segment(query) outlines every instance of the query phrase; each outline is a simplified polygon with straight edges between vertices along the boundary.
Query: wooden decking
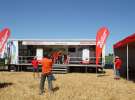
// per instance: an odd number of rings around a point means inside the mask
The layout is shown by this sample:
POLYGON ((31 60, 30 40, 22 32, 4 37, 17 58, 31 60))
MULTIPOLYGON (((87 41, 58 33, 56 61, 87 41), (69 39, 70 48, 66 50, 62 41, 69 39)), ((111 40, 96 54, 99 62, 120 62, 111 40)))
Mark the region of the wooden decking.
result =
MULTIPOLYGON (((100 68, 102 68, 102 65, 98 65, 98 66, 94 64, 53 64, 53 71, 52 69, 53 73, 68 73, 71 68, 85 68, 86 71, 84 72, 87 72, 87 69, 90 68, 96 68, 96 66, 100 68)), ((32 70, 32 64, 30 63, 25 64, 27 63, 21 63, 23 64, 16 64, 15 67, 16 71, 22 71, 23 69, 28 70, 32 70)), ((41 67, 38 68, 41 70, 41 67)))

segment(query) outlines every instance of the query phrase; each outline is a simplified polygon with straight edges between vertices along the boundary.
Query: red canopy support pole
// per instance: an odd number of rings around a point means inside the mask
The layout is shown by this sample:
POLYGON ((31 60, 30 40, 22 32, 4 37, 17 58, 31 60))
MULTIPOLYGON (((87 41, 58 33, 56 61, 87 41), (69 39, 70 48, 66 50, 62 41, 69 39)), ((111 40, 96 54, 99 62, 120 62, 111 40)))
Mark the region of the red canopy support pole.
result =
MULTIPOLYGON (((116 71, 115 64, 115 58, 114 47, 113 49, 113 62, 114 74, 115 75, 116 71)), ((114 76, 114 77, 115 77, 115 76, 114 76)))
POLYGON ((128 52, 128 43, 127 46, 127 80, 129 80, 129 72, 128 59, 128 55, 129 57, 128 52))

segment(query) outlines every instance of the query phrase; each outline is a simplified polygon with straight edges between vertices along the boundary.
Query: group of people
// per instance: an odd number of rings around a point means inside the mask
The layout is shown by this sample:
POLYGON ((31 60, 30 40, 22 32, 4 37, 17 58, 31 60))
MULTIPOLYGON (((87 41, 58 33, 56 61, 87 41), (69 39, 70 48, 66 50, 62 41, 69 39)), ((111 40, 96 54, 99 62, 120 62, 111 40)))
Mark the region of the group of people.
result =
POLYGON ((51 57, 52 57, 54 63, 57 64, 68 64, 69 62, 69 58, 70 60, 69 55, 61 53, 63 52, 61 51, 56 51, 54 52, 53 52, 51 57))
POLYGON ((42 66, 42 70, 40 84, 40 95, 42 95, 45 91, 44 90, 44 86, 46 78, 47 78, 48 82, 48 88, 50 92, 53 92, 53 89, 52 80, 56 80, 52 73, 52 66, 53 62, 51 58, 49 58, 49 57, 46 53, 43 58, 41 60, 37 60, 35 56, 32 61, 33 69, 33 73, 34 71, 33 76, 35 79, 36 77, 36 72, 39 79, 38 63, 39 64, 43 65, 42 66))
MULTIPOLYGON (((36 77, 35 73, 37 73, 37 77, 39 78, 38 64, 40 63, 42 66, 42 71, 40 83, 40 94, 43 94, 45 92, 44 89, 44 84, 47 77, 48 83, 48 88, 50 92, 53 92, 53 89, 52 80, 56 80, 52 73, 52 67, 53 61, 47 54, 45 55, 44 56, 41 60, 37 60, 35 56, 32 61, 33 69, 33 73, 34 71, 33 75, 34 79, 36 77)), ((122 63, 122 59, 121 61, 120 57, 116 56, 114 60, 115 75, 114 79, 119 80, 120 78, 120 70, 122 63)))

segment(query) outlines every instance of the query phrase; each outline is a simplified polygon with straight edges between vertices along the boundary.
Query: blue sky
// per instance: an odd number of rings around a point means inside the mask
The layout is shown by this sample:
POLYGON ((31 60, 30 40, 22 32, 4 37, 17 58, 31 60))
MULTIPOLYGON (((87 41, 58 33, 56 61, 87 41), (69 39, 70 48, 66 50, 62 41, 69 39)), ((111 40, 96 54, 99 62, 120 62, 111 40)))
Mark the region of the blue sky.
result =
POLYGON ((28 38, 32 39, 34 38, 51 39, 56 38, 54 39, 60 38, 64 39, 65 38, 80 39, 86 38, 95 39, 97 31, 98 31, 100 27, 105 26, 110 30, 110 35, 107 40, 107 44, 106 49, 107 53, 112 52, 112 45, 118 41, 131 34, 135 32, 135 12, 134 14, 135 6, 135 0, 0 0, 0 30, 8 26, 11 30, 11 38, 28 38))

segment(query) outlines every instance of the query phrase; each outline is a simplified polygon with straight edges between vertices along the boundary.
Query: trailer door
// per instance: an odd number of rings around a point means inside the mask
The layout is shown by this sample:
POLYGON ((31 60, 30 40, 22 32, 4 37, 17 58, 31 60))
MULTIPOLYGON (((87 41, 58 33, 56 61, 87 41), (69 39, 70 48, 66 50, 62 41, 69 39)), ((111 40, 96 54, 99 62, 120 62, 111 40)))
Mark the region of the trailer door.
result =
POLYGON ((41 60, 43 57, 43 48, 37 48, 36 53, 37 60, 41 60))
POLYGON ((82 50, 82 63, 89 63, 90 51, 90 50, 86 48, 82 50))

